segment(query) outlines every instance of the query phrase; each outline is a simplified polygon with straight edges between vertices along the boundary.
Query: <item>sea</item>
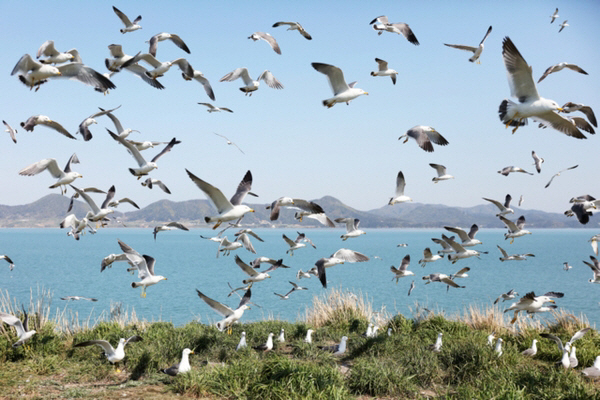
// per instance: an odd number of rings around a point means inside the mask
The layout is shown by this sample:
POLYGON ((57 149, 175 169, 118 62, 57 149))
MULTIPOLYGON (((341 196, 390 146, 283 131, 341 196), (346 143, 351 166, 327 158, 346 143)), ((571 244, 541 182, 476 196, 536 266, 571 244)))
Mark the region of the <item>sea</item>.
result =
MULTIPOLYGON (((418 264, 427 246, 435 253, 441 248, 430 239, 451 233, 441 229, 366 229, 366 235, 342 241, 342 229, 302 229, 317 247, 306 246, 289 255, 282 234, 295 240, 297 229, 254 229, 264 242, 252 238, 257 255, 241 248, 228 255, 217 255, 218 244, 199 236, 215 236, 215 231, 208 229, 179 230, 160 232, 154 241, 152 229, 124 228, 103 228, 95 234, 86 233, 78 242, 59 229, 0 229, 0 254, 7 254, 15 263, 14 271, 10 271, 6 263, 0 259, 0 291, 14 303, 28 306, 32 297, 35 301, 43 291, 50 295, 50 319, 59 313, 78 317, 81 324, 110 319, 111 308, 135 313, 137 318, 149 321, 166 321, 180 326, 192 321, 210 324, 222 318, 197 296, 197 290, 235 310, 240 300, 236 294, 229 296, 230 287, 239 288, 247 277, 234 261, 235 254, 248 264, 259 255, 282 260, 290 269, 280 268, 270 273, 271 277, 252 286, 252 308, 245 312, 242 321, 248 322, 272 319, 292 322, 303 321, 316 296, 325 299, 330 290, 348 291, 370 302, 374 310, 384 310, 390 315, 402 314, 412 318, 420 306, 451 317, 461 314, 470 306, 486 309, 503 293, 515 289, 521 297, 532 290, 538 295, 551 291, 564 293, 564 297, 555 300, 559 308, 577 315, 584 314, 593 327, 600 322, 600 285, 589 283, 593 271, 582 262, 594 255, 588 239, 599 232, 588 229, 532 229, 533 234, 515 239, 513 244, 505 238, 503 229, 482 229, 476 236, 483 244, 471 248, 486 254, 452 263, 446 258, 422 267, 418 264), (141 288, 130 287, 138 277, 127 271, 128 263, 118 262, 100 273, 102 259, 112 253, 121 253, 118 238, 136 250, 156 258, 155 273, 168 278, 147 289, 147 297, 141 298, 141 288), (356 250, 371 258, 368 262, 342 264, 327 269, 328 289, 323 288, 317 277, 296 280, 298 270, 308 271, 321 257, 328 257, 340 248, 356 250), (455 280, 466 288, 451 288, 439 283, 426 284, 422 277, 431 273, 451 274, 468 265, 469 277, 455 280), (398 266, 407 253, 412 260, 408 269, 415 274, 396 281, 389 267, 398 266), (510 254, 533 253, 527 260, 501 262, 498 244, 510 254), (292 293, 286 301, 274 293, 286 294, 291 288, 291 281, 309 289, 292 293), (59 300, 72 295, 97 298, 98 302, 59 300), (574 267, 568 271, 562 269, 565 261, 574 267), (408 291, 412 281, 417 285, 409 297, 408 291)), ((513 301, 498 303, 499 310, 507 308, 513 301)), ((534 317, 547 321, 552 318, 548 313, 534 317)), ((223 234, 233 240, 234 229, 223 234)))

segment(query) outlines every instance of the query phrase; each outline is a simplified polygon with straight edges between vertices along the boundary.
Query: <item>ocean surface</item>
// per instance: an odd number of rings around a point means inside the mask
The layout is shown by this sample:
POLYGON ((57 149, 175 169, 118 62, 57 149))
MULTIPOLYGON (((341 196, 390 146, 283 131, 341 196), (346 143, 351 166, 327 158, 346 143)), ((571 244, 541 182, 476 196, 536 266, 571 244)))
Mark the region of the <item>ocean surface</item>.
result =
MULTIPOLYGON (((112 306, 121 302, 123 310, 134 311, 139 319, 169 321, 179 326, 193 321, 213 323, 222 318, 197 296, 196 290, 235 309, 240 301, 235 294, 230 297, 228 283, 237 288, 247 276, 234 262, 235 253, 248 263, 258 256, 281 258, 292 268, 273 271, 270 279, 254 284, 251 301, 259 305, 245 312, 242 320, 248 322, 271 318, 293 322, 302 319, 314 296, 326 294, 317 278, 296 280, 297 270, 309 270, 319 258, 329 256, 340 248, 348 248, 364 253, 371 258, 369 262, 339 265, 327 269, 328 287, 351 292, 369 299, 375 311, 384 307, 387 312, 411 317, 418 304, 451 316, 462 312, 470 305, 487 308, 502 293, 514 288, 521 296, 530 291, 540 294, 550 291, 562 292, 566 295, 555 304, 575 314, 585 313, 593 327, 600 322, 600 285, 587 282, 592 276, 591 269, 581 262, 593 254, 588 238, 599 232, 592 230, 532 230, 534 234, 516 239, 512 245, 503 237, 505 230, 480 230, 476 237, 484 243, 473 248, 490 253, 452 263, 445 259, 419 267, 425 246, 436 252, 440 247, 430 240, 447 232, 441 229, 414 230, 392 229, 367 229, 367 235, 342 241, 342 229, 307 229, 303 231, 318 246, 299 249, 291 256, 285 253, 288 247, 282 239, 282 233, 295 240, 296 229, 255 229, 264 242, 253 240, 257 255, 242 248, 227 256, 216 257, 218 244, 200 237, 216 234, 208 229, 160 232, 155 242, 151 229, 99 229, 97 234, 86 234, 78 241, 66 236, 66 230, 50 229, 0 229, 0 254, 6 254, 13 259, 16 267, 12 270, 0 259, 0 289, 19 303, 29 304, 31 292, 35 300, 41 288, 52 293, 51 318, 66 309, 77 312, 81 321, 89 319, 92 323, 102 316, 107 317, 112 306), (142 253, 156 258, 155 273, 169 278, 147 289, 147 298, 140 298, 141 288, 133 289, 130 284, 138 278, 126 271, 128 263, 117 263, 100 273, 101 260, 110 253, 121 253, 117 238, 142 253), (447 293, 445 284, 435 283, 426 285, 421 276, 436 272, 451 274, 466 266, 471 268, 468 278, 456 280, 465 289, 451 288, 447 293), (407 253, 412 257, 409 269, 416 275, 403 278, 396 284, 389 266, 398 266, 407 253), (500 262, 498 244, 510 254, 532 253, 536 256, 523 261, 500 262), (284 294, 291 289, 290 280, 310 289, 291 293, 289 300, 281 300, 274 292, 284 294), (77 301, 65 302, 60 297, 74 295, 98 298, 98 302, 77 301), (406 295, 413 279, 417 285, 410 297, 406 295), (566 260, 574 267, 568 272, 562 269, 566 260), (405 242, 408 247, 396 247, 405 242)), ((501 309, 507 308, 512 302, 499 303, 501 309)), ((232 238, 234 231, 229 230, 225 232, 232 238)), ((550 318, 549 314, 535 317, 550 318)))

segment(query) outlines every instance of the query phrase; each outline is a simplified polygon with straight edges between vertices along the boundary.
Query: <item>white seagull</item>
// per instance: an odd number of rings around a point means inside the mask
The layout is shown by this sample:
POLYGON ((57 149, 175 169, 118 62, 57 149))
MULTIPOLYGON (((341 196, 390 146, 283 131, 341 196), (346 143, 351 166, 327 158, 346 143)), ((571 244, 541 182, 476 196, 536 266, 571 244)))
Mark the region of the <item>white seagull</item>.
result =
POLYGON ((296 22, 289 22, 279 21, 281 22, 277 22, 271 27, 278 27, 283 25, 287 25, 288 27, 287 31, 288 30, 297 30, 302 36, 308 40, 312 40, 312 38, 310 34, 304 29, 300 23, 296 22))
POLYGON ((246 348, 247 346, 246 337, 246 333, 244 330, 241 335, 240 340, 236 348, 236 351, 238 351, 243 348, 246 348))
POLYGON ((428 247, 424 249, 423 253, 423 257, 419 262, 420 266, 424 268, 426 263, 434 262, 438 260, 443 259, 443 255, 435 254, 435 255, 431 253, 431 251, 429 247, 428 247))
POLYGON ((154 55, 147 53, 138 53, 137 55, 123 64, 122 68, 126 68, 139 62, 139 61, 143 61, 153 67, 153 69, 145 71, 145 75, 149 78, 154 80, 162 76, 167 72, 168 72, 173 65, 177 65, 186 76, 193 77, 194 75, 194 70, 187 60, 184 58, 178 58, 174 60, 162 62, 156 59, 154 55))
POLYGON ((552 182, 554 178, 560 176, 562 172, 563 172, 574 169, 578 167, 578 165, 574 165, 574 166, 564 169, 553 175, 550 180, 545 186, 545 188, 548 188, 552 182))
POLYGON ((183 50, 190 55, 190 50, 184 42, 178 35, 164 32, 162 32, 151 37, 149 41, 149 49, 148 53, 155 57, 157 49, 158 42, 168 40, 172 42, 178 47, 183 50))
POLYGON ((411 43, 415 45, 420 45, 416 37, 413 32, 410 28, 408 24, 404 23, 389 23, 388 16, 379 16, 372 20, 369 24, 372 25, 374 30, 378 31, 378 35, 380 35, 385 31, 402 35, 411 43))
POLYGON ((551 22, 549 23, 553 23, 555 20, 555 19, 559 17, 558 12, 558 8, 556 8, 554 12, 550 17, 551 18, 551 22))
POLYGON ((283 89, 284 87, 274 76, 269 70, 265 70, 255 81, 250 76, 247 68, 241 67, 227 74, 220 79, 220 82, 226 81, 231 82, 241 77, 245 85, 239 89, 247 95, 251 96, 254 91, 258 90, 260 84, 260 80, 264 80, 267 85, 268 86, 274 89, 283 89))
POLYGON ((450 143, 440 134, 440 133, 430 126, 417 125, 407 131, 406 134, 400 136, 397 140, 400 140, 405 137, 406 137, 403 143, 405 143, 410 139, 408 138, 413 138, 421 148, 427 152, 433 152, 434 150, 432 143, 444 146, 450 143))
POLYGON ((267 206, 266 209, 270 209, 270 220, 273 221, 278 219, 282 207, 286 207, 304 212, 306 213, 301 216, 308 216, 314 214, 324 214, 325 212, 321 206, 314 202, 296 198, 285 197, 281 197, 271 203, 271 205, 267 206))
POLYGON ((532 357, 536 355, 537 353, 537 347, 536 342, 537 344, 537 339, 533 339, 531 347, 521 352, 521 354, 525 356, 532 357))
POLYGON ((436 183, 443 180, 455 179, 452 175, 447 174, 447 171, 445 166, 438 164, 430 163, 429 165, 436 170, 438 176, 433 178, 432 180, 435 184, 436 183))
POLYGON ((6 128, 5 130, 10 136, 14 143, 17 143, 16 136, 17 131, 10 126, 5 120, 2 121, 6 128))
POLYGON ((237 323, 243 315, 244 311, 250 308, 247 304, 250 300, 251 296, 251 290, 249 287, 248 289, 242 298, 237 308, 234 310, 227 306, 206 296, 197 289, 196 290, 199 297, 205 302, 215 311, 225 317, 224 319, 217 322, 216 325, 217 329, 221 332, 230 327, 233 323, 237 323))
POLYGON ((505 240, 511 238, 511 244, 513 244, 515 238, 523 236, 532 233, 529 231, 524 229, 525 223, 525 216, 520 216, 516 223, 509 220, 502 216, 499 216, 500 220, 505 224, 509 231, 504 236, 505 240))
POLYGON ((494 304, 497 304, 501 298, 503 301, 504 302, 505 301, 514 299, 518 294, 513 288, 506 293, 501 294, 501 296, 497 298, 494 302, 494 304))
POLYGON ((396 77, 398 73, 397 71, 389 68, 388 66, 388 62, 384 60, 377 58, 375 58, 375 60, 378 64, 378 69, 377 71, 373 71, 371 72, 371 76, 390 76, 392 81, 395 86, 396 83, 396 77))
POLYGON ((444 230, 445 229, 458 235, 461 240, 461 245, 464 247, 469 247, 474 246, 478 244, 482 244, 481 240, 475 239, 475 235, 476 235, 479 229, 477 225, 473 224, 470 229, 468 233, 462 229, 457 227, 444 226, 444 230))
MULTIPOLYGON (((120 338, 119 343, 116 349, 106 340, 91 340, 75 344, 73 347, 81 347, 93 345, 97 345, 103 348, 104 354, 109 362, 116 365, 125 357, 124 347, 130 342, 142 341, 141 336, 135 335, 127 339, 123 338, 120 338)), ((117 366, 116 372, 119 373, 120 371, 117 366)))
POLYGON ((522 254, 518 254, 508 255, 508 253, 502 248, 498 245, 497 246, 498 248, 502 254, 502 257, 499 258, 501 262, 508 261, 517 261, 526 260, 528 256, 529 257, 535 257, 535 255, 530 253, 522 254))
POLYGON ((439 332, 435 343, 429 346, 429 349, 437 353, 441 352, 442 342, 443 333, 439 332))
POLYGON ((348 85, 344 78, 343 71, 339 68, 332 65, 314 62, 311 64, 314 69, 326 75, 334 95, 333 97, 322 101, 323 105, 329 108, 333 107, 337 103, 348 103, 359 96, 364 94, 368 95, 369 93, 359 88, 355 88, 354 85, 348 85))
POLYGON ((171 376, 175 376, 182 373, 186 373, 190 371, 191 367, 189 361, 189 355, 195 352, 189 349, 190 348, 185 348, 182 352, 181 360, 179 363, 175 364, 170 367, 166 369, 162 369, 161 372, 171 376))
POLYGON ((41 63, 46 64, 61 64, 67 62, 76 62, 81 63, 82 61, 77 50, 75 49, 68 50, 67 52, 61 52, 57 51, 54 45, 54 41, 48 40, 42 44, 38 50, 36 57, 41 63), (43 59, 39 59, 42 55, 47 57, 43 59))
POLYGON ((142 29, 142 28, 139 24, 142 18, 141 14, 135 18, 133 22, 122 12, 120 10, 113 6, 113 10, 125 26, 126 27, 119 30, 123 34, 137 30, 142 29))
POLYGON ((597 127, 597 121, 594 113, 591 107, 585 105, 580 103, 568 102, 563 105, 563 112, 570 113, 575 111, 579 111, 583 113, 594 126, 597 127))
POLYGON ((343 336, 340 343, 335 345, 329 346, 318 346, 318 348, 324 351, 330 352, 334 355, 342 355, 344 354, 346 350, 348 337, 347 336, 343 336))
POLYGON ((399 279, 403 277, 415 275, 412 271, 407 270, 408 267, 410 263, 410 255, 406 255, 402 260, 400 265, 397 269, 395 266, 391 266, 390 269, 395 275, 392 279, 396 279, 396 283, 398 283, 399 279))
POLYGON ((142 186, 149 187, 147 188, 152 189, 154 185, 156 185, 167 194, 171 194, 171 192, 168 188, 162 181, 157 179, 147 178, 145 182, 141 182, 142 186))
POLYGON ((93 302, 97 302, 99 300, 95 298, 89 298, 81 296, 65 296, 67 297, 62 297, 59 299, 69 301, 73 300, 74 301, 84 300, 93 302))
POLYGON ((28 316, 27 312, 23 309, 24 320, 23 322, 15 316, 4 312, 0 312, 0 320, 7 324, 12 326, 15 328, 18 339, 12 346, 14 348, 18 347, 22 345, 36 334, 36 330, 29 330, 28 325, 28 316))
POLYGON ((534 161, 534 164, 538 173, 542 172, 541 171, 541 165, 544 161, 544 159, 539 157, 535 152, 536 151, 532 151, 532 157, 534 161))
POLYGON ((0 255, 0 260, 3 259, 9 264, 9 269, 11 272, 14 268, 14 263, 9 256, 5 255, 0 255))
POLYGON ((565 62, 561 62, 561 63, 556 64, 546 69, 546 70, 540 78, 537 83, 539 83, 544 79, 550 74, 555 72, 559 72, 565 68, 578 72, 582 74, 588 75, 589 74, 580 67, 575 64, 573 64, 565 62))
POLYGON ((592 263, 586 262, 588 261, 583 261, 584 263, 585 264, 591 268, 593 274, 593 278, 588 281, 591 283, 600 283, 600 263, 595 257, 591 256, 590 257, 592 263))
POLYGON ((141 297, 146 298, 146 290, 148 286, 154 285, 163 280, 167 280, 166 277, 159 275, 155 275, 154 270, 155 260, 153 257, 146 255, 141 255, 136 251, 118 239, 118 242, 122 250, 130 262, 137 267, 138 273, 138 278, 141 282, 132 282, 131 287, 133 288, 142 287, 141 297))
POLYGON ((88 141, 92 138, 92 134, 89 129, 90 124, 97 124, 96 118, 107 114, 116 110, 122 106, 120 106, 110 110, 102 110, 91 115, 85 119, 79 124, 78 131, 83 137, 84 141, 88 141))
POLYGON ((467 249, 463 246, 452 239, 442 234, 442 239, 448 243, 456 252, 448 254, 448 258, 454 265, 458 260, 475 256, 479 258, 480 252, 475 250, 467 249))
POLYGON ((519 167, 511 166, 507 166, 509 167, 505 167, 501 170, 497 171, 499 173, 503 175, 503 176, 507 176, 511 173, 519 172, 531 175, 535 175, 532 173, 528 172, 523 169, 519 167))
POLYGON ((558 292, 548 292, 540 296, 536 296, 534 292, 530 292, 523 296, 517 303, 513 303, 508 309, 504 310, 504 313, 515 310, 513 318, 510 323, 513 324, 517 321, 518 313, 521 311, 525 311, 533 316, 533 313, 539 312, 543 305, 547 302, 555 303, 554 298, 562 298, 565 294, 558 292))
POLYGON ((199 103, 197 104, 202 105, 207 107, 207 112, 211 113, 216 112, 226 111, 227 112, 232 113, 234 112, 230 109, 225 107, 218 107, 213 105, 209 103, 199 103))
POLYGON ((326 272, 325 269, 339 264, 343 264, 346 262, 352 263, 369 261, 369 257, 363 254, 353 250, 341 248, 330 256, 319 259, 311 270, 307 271, 307 274, 313 274, 318 277, 324 288, 328 287, 327 286, 326 272))
POLYGON ((189 228, 178 222, 174 221, 175 222, 170 222, 166 224, 155 226, 153 232, 154 240, 156 240, 156 237, 159 232, 177 229, 187 231, 189 231, 189 228))
POLYGON ((150 85, 158 89, 164 89, 164 87, 157 79, 153 79, 146 74, 147 69, 137 63, 129 64, 125 67, 122 67, 125 63, 133 58, 133 56, 125 54, 122 49, 122 46, 117 44, 112 44, 108 46, 110 53, 113 58, 105 58, 105 64, 106 68, 113 73, 120 72, 123 68, 134 74, 150 85))
POLYGON ((474 53, 472 57, 468 60, 471 62, 477 62, 479 65, 480 63, 479 59, 484 49, 484 43, 487 38, 490 34, 492 30, 492 26, 490 26, 487 31, 484 37, 478 46, 479 47, 474 47, 465 45, 445 44, 446 46, 462 50, 465 50, 474 53))
POLYGON ((335 223, 346 223, 346 233, 340 236, 344 241, 350 238, 357 237, 361 235, 366 233, 365 231, 358 229, 359 223, 360 225, 360 220, 356 218, 339 218, 335 219, 335 223))
POLYGON ((94 222, 101 221, 109 214, 114 213, 114 210, 108 208, 108 204, 111 202, 114 197, 116 190, 114 184, 108 191, 106 197, 101 206, 102 207, 98 207, 91 197, 83 190, 70 185, 84 200, 87 203, 91 210, 86 214, 86 218, 90 221, 94 222))
POLYGON ((558 26, 560 26, 559 32, 558 30, 559 34, 565 27, 571 26, 566 22, 569 20, 566 20, 558 26))
POLYGON ((55 188, 59 187, 61 190, 61 194, 66 193, 66 186, 78 178, 82 178, 82 175, 77 172, 71 170, 71 163, 79 163, 79 161, 75 153, 69 158, 64 170, 61 170, 55 158, 44 159, 38 162, 32 164, 22 169, 19 173, 20 175, 29 176, 36 175, 46 170, 55 178, 58 181, 48 188, 55 188), (63 193, 63 185, 65 187, 63 193))
POLYGON ((555 129, 569 136, 581 139, 586 138, 572 122, 557 113, 563 109, 555 101, 540 97, 532 76, 532 70, 509 38, 505 37, 503 41, 503 49, 502 54, 507 71, 511 95, 518 99, 518 103, 506 99, 502 101, 498 111, 500 119, 506 126, 514 126, 513 133, 521 126, 527 124, 527 118, 533 118, 541 121, 551 126, 555 129))
POLYGON ((500 203, 499 201, 487 198, 481 198, 492 203, 501 211, 495 216, 499 216, 509 214, 513 214, 514 212, 515 211, 510 208, 510 203, 512 199, 511 195, 507 194, 505 197, 505 201, 504 204, 500 203))
POLYGON ((19 125, 27 131, 33 131, 36 125, 43 125, 55 130, 60 133, 67 137, 73 139, 77 139, 69 133, 61 124, 51 119, 47 116, 43 115, 35 115, 28 118, 25 122, 21 122, 19 125))
POLYGON ((227 145, 232 145, 236 147, 242 154, 245 154, 242 150, 237 144, 233 142, 225 136, 214 132, 212 132, 216 135, 226 140, 227 145))
POLYGON ((405 184, 406 185, 404 176, 402 171, 399 171, 397 175, 396 181, 396 185, 395 196, 389 199, 388 205, 393 205, 397 203, 401 203, 413 200, 409 197, 404 195, 405 184))
POLYGON ((254 41, 263 40, 268 43, 273 50, 278 54, 281 55, 281 50, 277 42, 273 36, 268 33, 258 31, 253 33, 248 38, 248 39, 252 39, 254 41))

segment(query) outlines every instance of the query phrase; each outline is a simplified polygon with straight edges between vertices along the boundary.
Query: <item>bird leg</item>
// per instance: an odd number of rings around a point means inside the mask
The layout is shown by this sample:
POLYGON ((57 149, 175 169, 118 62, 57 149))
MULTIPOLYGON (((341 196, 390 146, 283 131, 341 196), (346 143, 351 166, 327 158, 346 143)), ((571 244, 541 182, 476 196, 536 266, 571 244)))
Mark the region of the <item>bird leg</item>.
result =
POLYGON ((219 227, 222 223, 222 221, 220 220, 218 220, 216 225, 214 225, 212 229, 214 230, 215 229, 219 227))
POLYGON ((146 287, 144 286, 142 286, 142 291, 141 296, 142 298, 146 298, 146 289, 145 291, 146 287))

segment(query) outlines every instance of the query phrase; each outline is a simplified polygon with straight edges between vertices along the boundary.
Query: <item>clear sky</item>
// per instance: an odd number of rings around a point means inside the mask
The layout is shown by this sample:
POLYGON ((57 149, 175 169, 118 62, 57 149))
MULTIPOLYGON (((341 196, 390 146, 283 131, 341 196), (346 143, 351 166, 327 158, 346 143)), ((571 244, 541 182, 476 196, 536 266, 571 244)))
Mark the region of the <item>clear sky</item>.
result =
MULTIPOLYGON (((253 190, 265 204, 281 196, 315 199, 329 194, 362 211, 384 206, 394 192, 396 174, 402 169, 407 181, 406 194, 418 202, 463 206, 483 204, 482 196, 502 200, 507 192, 516 200, 524 194, 524 207, 562 213, 573 195, 600 195, 598 150, 600 138, 587 134, 588 140, 578 140, 551 129, 540 129, 532 122, 513 134, 500 123, 497 112, 500 101, 511 96, 501 55, 502 38, 509 36, 532 68, 536 82, 548 66, 565 61, 579 65, 590 74, 586 76, 567 69, 551 75, 538 85, 540 95, 563 104, 569 100, 592 106, 600 118, 600 26, 600 3, 596 1, 522 2, 416 1, 256 2, 205 1, 159 2, 4 1, 0 4, 3 32, 0 53, 2 98, 1 117, 18 130, 16 145, 4 134, 0 164, 0 204, 26 204, 59 190, 47 189, 55 180, 47 173, 32 177, 18 176, 19 169, 45 158, 56 158, 62 167, 75 151, 81 162, 73 168, 84 176, 74 184, 106 189, 115 184, 118 198, 128 196, 142 206, 166 198, 177 201, 206 198, 184 173, 186 168, 231 196, 247 169, 253 171, 253 190), (157 58, 164 61, 184 57, 210 80, 216 96, 215 105, 231 108, 235 113, 209 113, 197 102, 211 102, 198 82, 185 82, 176 66, 160 79, 166 90, 156 90, 125 70, 111 78, 117 87, 106 96, 76 81, 56 80, 43 85, 38 92, 31 91, 9 73, 24 53, 34 56, 42 42, 53 39, 58 50, 78 49, 85 63, 104 74, 109 44, 121 44, 125 53, 148 52, 148 38, 159 32, 177 33, 192 51, 188 55, 168 41, 159 43, 157 58), (105 132, 115 126, 104 116, 91 129, 95 137, 89 142, 71 140, 41 125, 27 133, 17 125, 32 115, 45 114, 74 133, 81 121, 99 109, 122 105, 115 114, 125 126, 140 131, 129 138, 168 141, 174 136, 183 142, 162 158, 150 176, 163 180, 174 194, 144 188, 126 169, 136 166, 133 158, 105 132), (327 110, 321 102, 332 95, 325 76, 311 68, 312 61, 340 66, 348 82, 354 81, 370 94, 327 110), (282 90, 271 89, 263 82, 251 98, 239 91, 242 81, 218 82, 222 76, 244 65, 255 79, 266 68, 286 87, 282 90), (412 141, 403 145, 397 138, 415 125, 433 125, 451 144, 427 154, 412 141), (379 15, 387 15, 391 22, 408 22, 421 44, 414 47, 404 37, 389 33, 378 36, 368 23, 379 15), (468 62, 471 53, 446 47, 443 43, 478 45, 490 24, 493 28, 479 65, 468 62), (512 164, 533 172, 532 149, 546 160, 539 175, 512 174, 506 178, 495 172, 512 164), (113 4, 132 19, 141 13, 143 29, 122 35, 113 4), (371 77, 378 56, 400 73, 395 87, 388 77, 371 77), (264 41, 254 42, 247 38, 255 31, 269 32, 277 39, 283 55, 275 54, 264 41), (271 28, 276 21, 299 21, 314 39, 310 41, 284 27, 271 28), (444 164, 456 179, 435 184, 431 180, 436 173, 428 163, 444 164), (557 178, 547 190, 544 186, 555 172, 576 164, 580 167, 557 178), (239 145, 245 155, 212 133, 224 134, 239 145), (566 19, 570 25, 558 34, 559 24, 566 19), (555 6, 561 17, 550 25, 555 6)), ((149 159, 160 150, 150 149, 142 153, 149 159)))

